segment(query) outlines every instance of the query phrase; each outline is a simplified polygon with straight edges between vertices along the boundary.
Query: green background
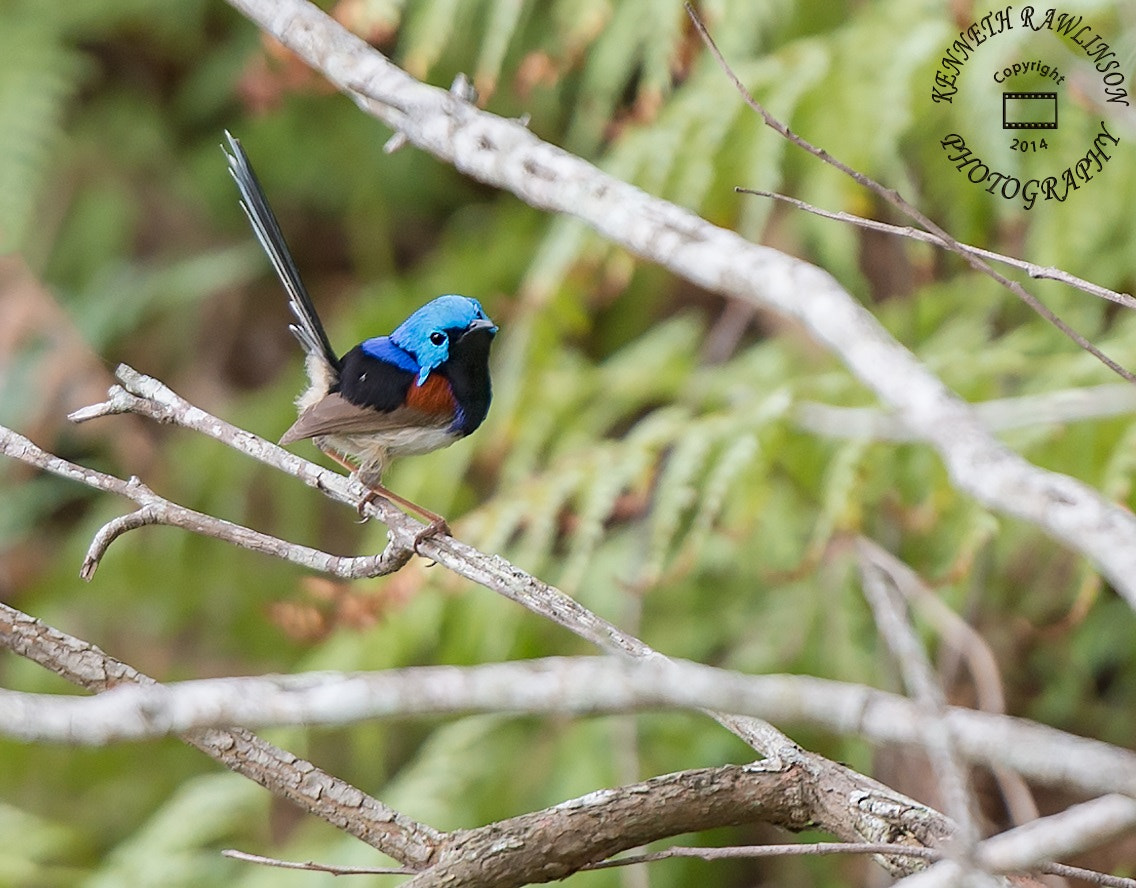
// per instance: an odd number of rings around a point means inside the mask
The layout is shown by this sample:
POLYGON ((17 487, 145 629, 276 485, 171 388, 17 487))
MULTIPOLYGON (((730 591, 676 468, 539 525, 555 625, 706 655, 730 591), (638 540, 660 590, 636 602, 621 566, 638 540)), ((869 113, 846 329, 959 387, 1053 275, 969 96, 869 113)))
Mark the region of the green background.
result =
MULTIPOLYGON (((1136 694, 1132 612, 1082 560, 1029 526, 989 513, 955 491, 927 446, 817 437, 796 423, 798 404, 874 405, 873 395, 791 323, 742 309, 635 260, 569 219, 549 217, 408 147, 387 156, 388 132, 219 0, 85 0, 64 4, 0 0, 0 263, 0 420, 64 457, 146 483, 181 504, 343 555, 379 551, 385 530, 203 437, 126 417, 69 427, 65 412, 99 400, 120 360, 161 379, 203 408, 274 441, 291 422, 303 374, 282 294, 242 217, 219 145, 228 127, 247 147, 338 349, 385 331, 442 291, 477 296, 501 328, 493 355, 495 404, 478 434, 442 452, 397 463, 385 479, 395 491, 449 517, 458 536, 549 581, 665 653, 741 670, 806 673, 899 688, 859 591, 852 536, 865 533, 905 559, 989 640, 1003 671, 1010 711, 1115 743, 1131 743, 1136 694)), ((404 3, 361 0, 334 11, 406 70, 441 87, 468 72, 490 112, 530 116, 534 133, 710 220, 825 267, 956 391, 974 401, 1118 381, 1004 290, 940 253, 734 193, 735 185, 782 191, 828 208, 902 222, 854 183, 765 130, 702 49, 679 4, 652 0, 416 0, 404 3)), ((129 504, 10 463, 0 464, 0 597, 162 680, 310 669, 369 669, 589 652, 587 646, 504 600, 417 561, 393 578, 342 584, 172 528, 143 528, 115 542, 90 585, 76 575, 93 532, 129 504)), ((1102 108, 1090 91, 1063 93, 1061 138, 1081 143, 1105 114, 1123 141, 1099 182, 1028 213, 963 181, 938 142, 967 113, 929 100, 941 52, 969 22, 967 3, 718 1, 699 7, 742 81, 793 130, 903 194, 960 238, 1129 291, 1136 280, 1136 129, 1131 110, 1102 108)), ((381 856, 172 740, 93 750, 0 742, 0 885, 324 885, 331 876, 273 871, 220 858, 221 847, 350 865, 380 864, 381 856)), ((752 758, 752 751, 705 718, 675 714, 573 721, 484 716, 270 732, 269 738, 435 828, 471 827, 656 773, 752 758)), ((1003 440, 1037 464, 1073 475, 1129 506, 1136 423, 1125 416, 1012 430, 1003 440)), ((874 865, 865 860, 652 864, 651 884, 862 883, 874 865)), ((1133 317, 1110 304, 1053 283, 1029 282, 1030 290, 1123 365, 1136 366, 1133 317)), ((860 742, 794 730, 798 742, 934 803, 923 765, 860 742)), ((1076 4, 1114 43, 1130 75, 1136 67, 1136 15, 1117 4, 1076 4)), ((0 660, 4 687, 67 692, 62 681, 9 654, 0 660)), ((971 684, 922 623, 952 701, 972 702, 971 684)), ((997 167, 1027 176, 1048 160, 1001 146, 997 167)), ((1000 797, 981 773, 978 793, 991 828, 1006 824, 1000 797)), ((788 839, 756 827, 690 839, 718 843, 788 839)), ((1119 872, 1134 855, 1115 849, 1087 862, 1119 872)), ((611 871, 572 877, 573 884, 614 884, 630 877, 611 871)), ((1019 50, 1010 42, 990 47, 1011 63, 1019 50)), ((390 884, 390 877, 354 877, 352 885, 390 884)), ((1070 801, 1044 791, 1043 811, 1070 801)))

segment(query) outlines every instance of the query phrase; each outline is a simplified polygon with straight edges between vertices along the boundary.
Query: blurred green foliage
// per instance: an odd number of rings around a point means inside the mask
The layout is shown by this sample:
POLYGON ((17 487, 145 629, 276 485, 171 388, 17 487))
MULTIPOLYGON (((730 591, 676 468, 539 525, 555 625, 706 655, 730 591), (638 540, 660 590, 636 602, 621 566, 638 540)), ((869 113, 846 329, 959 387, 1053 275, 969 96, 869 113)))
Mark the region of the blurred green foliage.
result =
MULTIPOLYGON (((0 231, 11 270, 0 294, 0 419, 64 456, 145 481, 185 505, 338 553, 377 551, 385 536, 297 484, 190 434, 121 419, 72 430, 61 417, 98 398, 118 360, 160 377, 202 406, 271 439, 286 429, 303 378, 280 291, 248 233, 218 146, 227 127, 248 147, 334 340, 341 348, 390 328, 425 299, 450 290, 478 296, 501 327, 494 357, 495 402, 485 427, 466 443, 394 466, 388 484, 449 517, 463 539, 512 559, 668 653, 743 670, 805 672, 889 686, 896 682, 858 591, 849 535, 864 532, 900 554, 988 637, 1002 665, 1013 712, 1128 744, 1136 705, 1132 612, 1078 559, 1017 521, 989 514, 952 490, 940 461, 924 446, 818 439, 794 425, 794 403, 873 404, 872 396, 833 359, 777 317, 751 316, 635 260, 569 219, 549 218, 414 151, 382 152, 389 133, 217 0, 83 0, 64 4, 3 0, 0 33, 0 231)), ((1109 381, 1109 373, 993 284, 923 246, 896 243, 734 193, 735 185, 784 191, 837 211, 884 212, 847 180, 764 129, 702 50, 679 4, 652 0, 359 0, 335 12, 415 75, 442 86, 468 71, 491 112, 530 116, 533 132, 709 219, 824 265, 964 398, 979 400, 1109 381)), ((75 575, 92 533, 126 504, 3 464, 0 591, 4 599, 162 679, 305 669, 374 669, 421 663, 471 663, 587 650, 581 643, 510 604, 417 562, 387 580, 339 585, 171 528, 145 528, 116 542, 90 586, 75 575)), ((965 184, 943 160, 928 86, 942 49, 964 25, 942 3, 710 0, 698 6, 742 81, 794 130, 903 193, 962 238, 1130 291, 1136 279, 1136 172, 1131 115, 1115 121, 1124 141, 1103 185, 1030 215, 965 184)), ((102 751, 0 744, 0 883, 25 886, 326 884, 327 876, 261 870, 218 857, 222 846, 357 866, 377 861, 370 848, 290 809, 170 740, 102 751)), ((745 760, 750 752, 715 725, 689 715, 638 717, 635 767, 628 769, 627 727, 618 719, 562 723, 486 717, 279 733, 278 742, 437 828, 467 827, 666 770, 745 760)), ((1016 431, 1004 437, 1025 456, 1129 501, 1136 425, 1125 417, 1016 431)), ((654 885, 772 879, 832 886, 861 880, 868 862, 723 864, 671 861, 650 869, 654 885)), ((1077 291, 1033 282, 1035 293, 1122 364, 1136 366, 1133 319, 1077 291)), ((1113 3, 1078 2, 1134 66, 1136 20, 1113 3)), ((856 741, 798 735, 811 748, 870 772, 874 754, 856 741)), ((4 686, 60 692, 59 680, 8 656, 0 662, 4 686)), ((575 885, 615 885, 619 873, 574 876, 575 885)), ((917 795, 927 788, 911 774, 895 785, 917 795)))

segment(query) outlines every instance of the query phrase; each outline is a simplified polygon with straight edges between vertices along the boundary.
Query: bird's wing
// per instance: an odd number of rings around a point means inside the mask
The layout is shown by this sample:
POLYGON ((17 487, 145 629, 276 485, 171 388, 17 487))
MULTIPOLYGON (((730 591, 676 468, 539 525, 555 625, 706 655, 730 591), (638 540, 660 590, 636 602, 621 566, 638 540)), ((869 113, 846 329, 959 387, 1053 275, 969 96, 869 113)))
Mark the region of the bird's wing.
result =
POLYGON ((280 440, 281 445, 322 435, 356 435, 379 434, 410 429, 446 429, 453 423, 452 415, 406 407, 400 407, 390 411, 381 411, 353 404, 337 393, 330 394, 302 413, 297 420, 284 434, 280 440))

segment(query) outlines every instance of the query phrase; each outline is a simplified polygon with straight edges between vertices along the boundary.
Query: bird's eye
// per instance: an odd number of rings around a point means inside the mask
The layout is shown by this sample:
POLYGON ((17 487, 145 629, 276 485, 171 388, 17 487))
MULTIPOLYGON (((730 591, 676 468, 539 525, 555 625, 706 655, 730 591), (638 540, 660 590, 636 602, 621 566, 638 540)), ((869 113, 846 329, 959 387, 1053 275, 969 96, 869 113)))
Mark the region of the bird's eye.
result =
POLYGON ((436 346, 442 345, 446 340, 445 334, 439 331, 435 331, 430 334, 430 342, 436 346))

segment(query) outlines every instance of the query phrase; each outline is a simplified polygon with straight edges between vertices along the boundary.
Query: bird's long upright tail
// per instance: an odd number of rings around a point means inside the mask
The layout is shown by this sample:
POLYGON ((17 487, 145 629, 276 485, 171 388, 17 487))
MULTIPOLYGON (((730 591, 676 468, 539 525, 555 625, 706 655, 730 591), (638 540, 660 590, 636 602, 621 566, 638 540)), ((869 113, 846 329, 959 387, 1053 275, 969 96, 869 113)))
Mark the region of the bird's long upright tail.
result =
POLYGON ((228 143, 226 154, 230 173, 237 185, 241 196, 241 204, 258 240, 268 256, 289 297, 289 306, 297 322, 288 326, 309 356, 317 356, 337 372, 340 368, 340 362, 334 351, 303 282, 279 225, 240 141, 226 131, 225 136, 228 143))

